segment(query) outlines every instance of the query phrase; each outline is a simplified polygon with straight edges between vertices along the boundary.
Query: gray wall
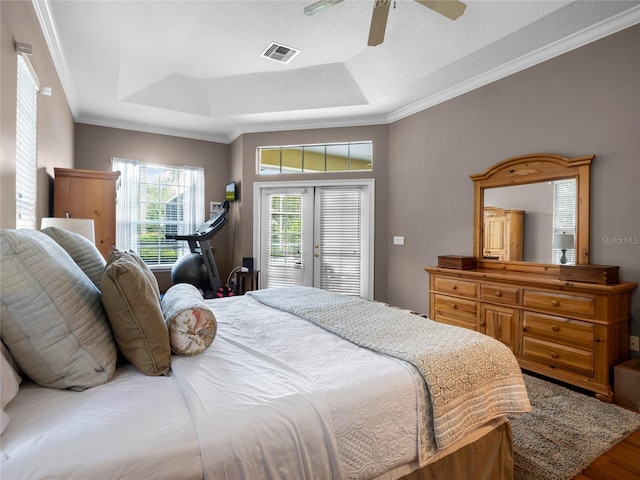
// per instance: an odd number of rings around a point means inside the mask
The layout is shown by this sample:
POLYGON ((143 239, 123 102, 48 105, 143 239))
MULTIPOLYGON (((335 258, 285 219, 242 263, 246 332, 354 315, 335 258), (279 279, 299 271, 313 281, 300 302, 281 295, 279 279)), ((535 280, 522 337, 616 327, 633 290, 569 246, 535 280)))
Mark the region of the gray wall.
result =
MULTIPOLYGON (((94 170, 112 171, 111 158, 117 157, 164 165, 185 165, 205 168, 205 217, 209 218, 209 201, 224 201, 224 189, 230 175, 230 146, 226 144, 132 131, 114 128, 95 126, 77 123, 76 127, 75 144, 75 168, 94 170)), ((215 256, 220 275, 224 284, 229 270, 229 247, 227 236, 221 233, 215 236, 212 242, 216 251, 215 256)), ((161 273, 155 272, 164 291, 171 285, 169 272, 161 273)))
MULTIPOLYGON (((567 156, 598 155, 592 164, 591 207, 591 264, 620 265, 623 280, 640 282, 640 93, 640 25, 628 29, 394 123, 390 126, 389 149, 389 235, 405 235, 406 245, 389 247, 389 273, 388 302, 421 311, 428 310, 427 275, 420 267, 437 264, 437 256, 448 254, 471 255, 473 246, 473 185, 468 175, 482 172, 495 163, 513 156, 537 152, 553 153, 567 156)), ((640 335, 640 291, 636 290, 632 297, 632 334, 640 335)))
POLYGON ((37 182, 36 225, 39 226, 41 218, 49 215, 52 180, 54 167, 73 168, 74 121, 70 109, 31 2, 1 0, 0 5, 0 142, 0 228, 15 228, 16 220, 15 216, 16 118, 17 58, 14 46, 15 41, 32 45, 32 55, 30 59, 42 86, 52 87, 52 96, 37 95, 38 118, 37 129, 37 182))

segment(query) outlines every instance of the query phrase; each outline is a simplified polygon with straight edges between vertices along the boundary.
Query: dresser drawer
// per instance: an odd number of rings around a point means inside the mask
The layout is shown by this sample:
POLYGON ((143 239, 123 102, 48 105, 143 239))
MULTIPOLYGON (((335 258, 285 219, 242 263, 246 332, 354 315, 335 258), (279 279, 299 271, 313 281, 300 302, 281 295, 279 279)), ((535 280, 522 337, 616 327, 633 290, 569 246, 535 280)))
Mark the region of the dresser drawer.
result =
POLYGON ((476 331, 478 330, 478 326, 475 320, 468 319, 458 318, 441 313, 436 312, 434 320, 440 323, 461 327, 476 331))
POLYGON ((594 318, 595 310, 595 301, 594 297, 561 294, 557 293, 529 290, 525 290, 523 296, 523 303, 525 307, 543 310, 553 314, 577 315, 594 318))
POLYGON ((459 280, 445 277, 435 277, 435 290, 442 293, 461 296, 471 298, 477 298, 478 283, 459 280))
POLYGON ((592 352, 569 347, 533 338, 525 335, 523 338, 523 357, 546 364, 556 368, 573 372, 593 378, 594 366, 593 354, 592 352))
POLYGON ((435 294, 435 314, 446 315, 446 316, 459 318, 476 323, 478 305, 476 301, 468 300, 439 294, 435 294))
POLYGON ((525 311, 523 314, 523 329, 524 335, 534 337, 546 339, 556 342, 578 347, 593 348, 595 339, 594 325, 588 322, 573 320, 525 311))
POLYGON ((514 305, 518 305, 520 300, 520 288, 495 284, 482 284, 480 288, 480 296, 482 300, 509 304, 514 305))

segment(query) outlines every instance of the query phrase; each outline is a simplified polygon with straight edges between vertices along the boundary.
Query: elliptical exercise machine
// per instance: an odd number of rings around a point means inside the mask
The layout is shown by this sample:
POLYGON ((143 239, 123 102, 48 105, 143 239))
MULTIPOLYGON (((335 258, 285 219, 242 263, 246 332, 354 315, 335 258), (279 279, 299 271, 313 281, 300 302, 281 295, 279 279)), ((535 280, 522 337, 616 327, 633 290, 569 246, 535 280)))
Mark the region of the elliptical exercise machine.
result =
POLYGON ((191 252, 177 260, 171 271, 171 278, 173 283, 190 283, 202 291, 204 298, 213 298, 222 286, 213 252, 213 248, 210 241, 227 223, 226 216, 229 210, 229 202, 225 201, 222 205, 222 210, 206 222, 199 226, 195 233, 188 235, 165 235, 166 239, 187 241, 191 252))

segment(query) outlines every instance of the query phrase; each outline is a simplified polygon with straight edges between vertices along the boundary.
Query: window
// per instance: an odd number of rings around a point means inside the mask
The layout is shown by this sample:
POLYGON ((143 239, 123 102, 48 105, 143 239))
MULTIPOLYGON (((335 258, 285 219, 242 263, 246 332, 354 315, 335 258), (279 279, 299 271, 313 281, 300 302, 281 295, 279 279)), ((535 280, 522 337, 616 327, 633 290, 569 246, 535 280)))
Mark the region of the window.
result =
POLYGON ((261 147, 257 148, 258 166, 258 173, 262 175, 277 174, 332 172, 361 171, 372 171, 372 142, 357 142, 311 145, 261 147))
POLYGON ((37 154, 37 83, 31 70, 22 55, 18 55, 17 76, 16 150, 16 228, 35 228, 35 221, 37 154))
POLYGON ((562 247, 564 246, 566 251, 566 263, 571 264, 575 264, 575 245, 576 223, 577 207, 576 200, 577 196, 576 179, 554 180, 553 223, 553 233, 554 237, 552 253, 553 263, 559 263, 563 254, 562 247), (571 246, 563 245, 567 238, 571 246))
POLYGON ((204 220, 204 169, 194 167, 177 167, 148 164, 126 159, 113 158, 113 171, 121 171, 121 184, 118 191, 116 215, 116 247, 122 250, 134 250, 151 266, 171 265, 180 257, 190 252, 187 241, 166 240, 165 235, 187 235, 193 233, 204 220))

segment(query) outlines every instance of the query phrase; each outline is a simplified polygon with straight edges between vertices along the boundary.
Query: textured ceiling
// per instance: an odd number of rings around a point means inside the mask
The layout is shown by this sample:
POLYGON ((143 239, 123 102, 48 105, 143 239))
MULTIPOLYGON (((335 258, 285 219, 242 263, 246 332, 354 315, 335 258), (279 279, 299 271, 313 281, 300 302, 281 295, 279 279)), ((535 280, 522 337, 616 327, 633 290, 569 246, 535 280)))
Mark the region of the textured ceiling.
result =
POLYGON ((366 45, 374 0, 346 0, 308 18, 302 10, 314 0, 97 1, 93 0, 33 0, 76 121, 86 123, 228 142, 245 132, 388 123, 411 114, 612 33, 640 21, 640 1, 531 1, 519 0, 487 1, 465 0, 467 7, 464 15, 454 22, 411 0, 396 0, 390 11, 384 44, 372 48, 366 45), (290 63, 282 64, 260 56, 272 41, 300 50, 290 63))

